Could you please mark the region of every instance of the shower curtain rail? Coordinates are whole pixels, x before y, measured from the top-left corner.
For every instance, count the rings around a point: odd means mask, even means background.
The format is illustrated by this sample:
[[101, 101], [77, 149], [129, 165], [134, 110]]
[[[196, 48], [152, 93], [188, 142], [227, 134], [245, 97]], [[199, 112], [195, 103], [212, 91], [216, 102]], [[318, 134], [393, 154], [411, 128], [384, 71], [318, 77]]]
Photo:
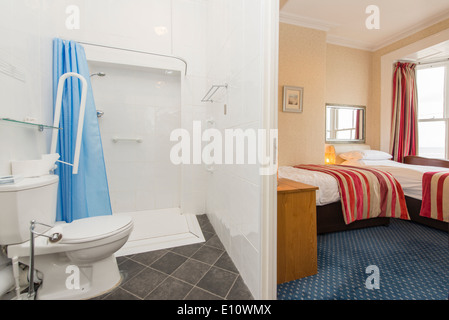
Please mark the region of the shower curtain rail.
[[110, 46], [92, 43], [78, 41], [78, 43], [88, 45], [100, 47], [104, 48], [113, 49], [131, 52], [145, 54], [158, 56], [176, 59], [184, 63], [185, 65], [185, 76], [187, 76], [188, 64], [186, 60], [180, 57], [171, 55], [167, 55], [158, 53], [149, 52], [136, 50], [123, 48]]

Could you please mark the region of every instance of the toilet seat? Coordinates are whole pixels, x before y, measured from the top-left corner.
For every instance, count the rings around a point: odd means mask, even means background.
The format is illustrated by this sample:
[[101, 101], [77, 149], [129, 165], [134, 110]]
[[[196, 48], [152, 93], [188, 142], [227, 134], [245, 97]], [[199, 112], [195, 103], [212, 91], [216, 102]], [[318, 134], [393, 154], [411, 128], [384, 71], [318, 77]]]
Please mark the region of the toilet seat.
[[[34, 252], [36, 256], [39, 255], [52, 254], [62, 252], [67, 252], [75, 250], [81, 250], [98, 246], [106, 245], [129, 236], [133, 227], [133, 222], [131, 217], [120, 215], [112, 215], [108, 216], [102, 216], [79, 219], [69, 223], [62, 222], [57, 224], [46, 232], [44, 234], [51, 237], [54, 233], [62, 233], [62, 239], [56, 242], [51, 242], [47, 237], [41, 236], [36, 236], [34, 244]], [[30, 250], [30, 240], [22, 243], [8, 246], [8, 257], [12, 258], [13, 256], [25, 257], [29, 256]]]
[[58, 243], [65, 244], [76, 244], [98, 240], [109, 237], [129, 229], [133, 227], [132, 219], [131, 217], [119, 215], [117, 216], [110, 215], [106, 216], [101, 216], [85, 218], [73, 221], [73, 222], [61, 225], [62, 238]]

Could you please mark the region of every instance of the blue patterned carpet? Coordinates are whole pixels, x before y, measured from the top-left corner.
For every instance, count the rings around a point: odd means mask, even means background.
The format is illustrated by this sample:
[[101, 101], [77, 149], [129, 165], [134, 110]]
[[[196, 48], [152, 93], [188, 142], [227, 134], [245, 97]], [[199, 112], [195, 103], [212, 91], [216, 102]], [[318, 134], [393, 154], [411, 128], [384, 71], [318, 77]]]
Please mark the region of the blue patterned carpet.
[[[278, 285], [278, 300], [447, 300], [449, 289], [449, 250], [448, 233], [406, 221], [393, 219], [388, 227], [375, 227], [357, 230], [327, 234], [318, 236], [318, 274], [308, 277]], [[366, 273], [366, 268], [371, 265], [377, 266], [379, 271], [379, 289], [368, 289], [365, 284], [371, 273]]]

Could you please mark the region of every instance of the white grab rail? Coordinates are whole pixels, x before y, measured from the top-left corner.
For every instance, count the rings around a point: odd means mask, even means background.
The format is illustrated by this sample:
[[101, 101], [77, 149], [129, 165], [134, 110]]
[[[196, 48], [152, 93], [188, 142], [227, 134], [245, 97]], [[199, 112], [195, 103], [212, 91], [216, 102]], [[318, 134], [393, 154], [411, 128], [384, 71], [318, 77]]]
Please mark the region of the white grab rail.
[[120, 137], [114, 136], [112, 139], [113, 142], [116, 143], [120, 141], [134, 141], [138, 143], [142, 143], [143, 141], [143, 139], [139, 137], [134, 138], [128, 137]]
[[[62, 106], [62, 96], [64, 87], [64, 83], [67, 78], [72, 76], [77, 78], [81, 80], [82, 84], [82, 90], [79, 116], [77, 134], [73, 164], [63, 163], [73, 166], [72, 174], [78, 174], [79, 160], [82, 138], [82, 134], [83, 130], [85, 109], [87, 96], [87, 82], [85, 78], [81, 75], [73, 72], [63, 74], [59, 79], [55, 106], [54, 127], [59, 127], [60, 118]], [[53, 129], [52, 138], [51, 149], [50, 154], [56, 153], [56, 149], [58, 137], [58, 129]]]

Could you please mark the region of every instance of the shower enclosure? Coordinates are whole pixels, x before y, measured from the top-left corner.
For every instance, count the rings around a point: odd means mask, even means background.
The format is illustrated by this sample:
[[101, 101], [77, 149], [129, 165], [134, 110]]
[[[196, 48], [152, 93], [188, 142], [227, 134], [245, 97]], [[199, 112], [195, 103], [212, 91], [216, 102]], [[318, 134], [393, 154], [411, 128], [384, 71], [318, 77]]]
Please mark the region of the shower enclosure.
[[105, 159], [113, 215], [125, 214], [134, 218], [134, 229], [126, 245], [116, 255], [130, 254], [205, 241], [195, 216], [190, 214], [183, 214], [181, 205], [182, 185], [182, 166], [172, 164], [170, 157], [171, 142], [170, 135], [172, 131], [182, 127], [181, 84], [183, 75], [181, 71], [155, 67], [106, 62], [97, 59], [89, 60], [89, 49], [86, 48], [94, 97], [96, 105]]

